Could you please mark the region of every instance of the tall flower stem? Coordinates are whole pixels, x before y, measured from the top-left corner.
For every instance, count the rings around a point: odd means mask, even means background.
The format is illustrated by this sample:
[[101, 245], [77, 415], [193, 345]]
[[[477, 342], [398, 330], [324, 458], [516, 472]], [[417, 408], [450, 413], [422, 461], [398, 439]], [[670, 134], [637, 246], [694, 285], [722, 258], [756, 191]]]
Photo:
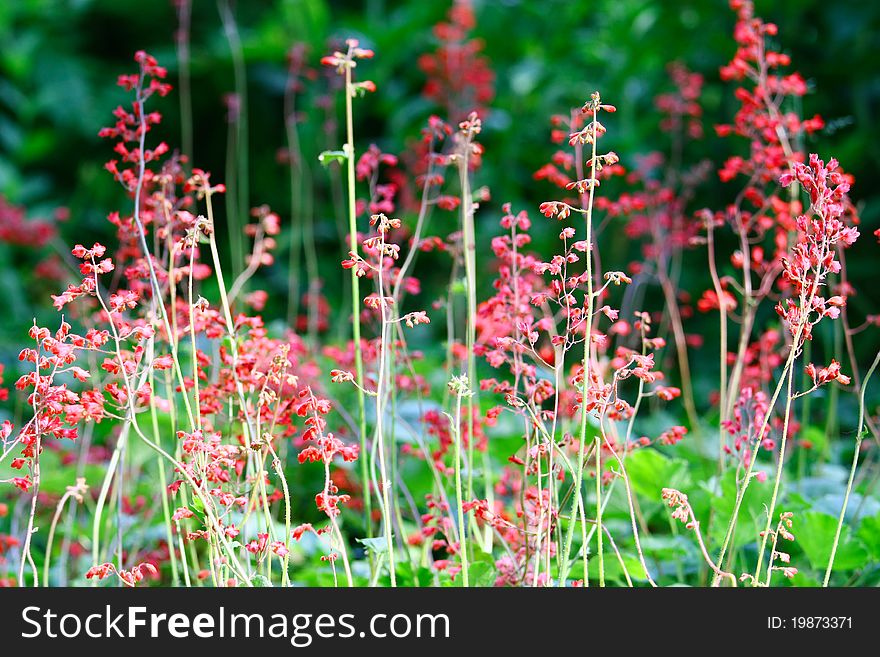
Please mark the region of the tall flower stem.
[[[156, 463], [159, 474], [163, 518], [165, 526], [165, 536], [169, 554], [172, 574], [172, 581], [174, 586], [179, 586], [179, 575], [176, 552], [174, 547], [172, 517], [169, 501], [165, 464], [160, 455], [156, 455]], [[155, 396], [151, 394], [150, 403], [150, 417], [153, 434], [158, 440], [160, 435], [158, 420], [158, 411]], [[154, 373], [151, 369], [149, 376], [150, 388], [155, 391]]]
[[[770, 504], [767, 513], [767, 521], [762, 540], [755, 574], [755, 582], [759, 581], [767, 541], [770, 534], [770, 529], [781, 483], [787, 443], [787, 436], [790, 425], [793, 389], [793, 381], [794, 367], [790, 367], [787, 376], [787, 393], [784, 414], [782, 434], [780, 440], [780, 445], [773, 491]], [[771, 564], [773, 559], [771, 554]]]
[[214, 192], [206, 180], [204, 186], [204, 190], [208, 223], [207, 229], [212, 260], [218, 285], [222, 309], [230, 342], [230, 351], [232, 358], [232, 372], [240, 408], [244, 419], [243, 426], [245, 433], [245, 438], [248, 443], [258, 438], [254, 425], [252, 425], [242, 383], [238, 376], [239, 353], [236, 329], [222, 269], [216, 238], [216, 228], [213, 211], [212, 196]]
[[382, 510], [383, 530], [386, 544], [391, 586], [396, 586], [395, 552], [392, 533], [392, 520], [394, 513], [390, 491], [393, 482], [389, 480], [388, 473], [384, 429], [385, 403], [385, 386], [389, 384], [388, 359], [389, 344], [388, 333], [388, 310], [385, 295], [384, 265], [385, 257], [385, 236], [387, 228], [384, 223], [386, 217], [379, 215], [378, 227], [380, 235], [379, 264], [377, 275], [379, 303], [381, 319], [378, 373], [377, 378], [375, 439], [378, 452], [380, 472], [380, 493]]
[[[358, 252], [356, 215], [355, 164], [355, 154], [352, 101], [355, 91], [352, 84], [351, 66], [345, 66], [345, 88], [346, 142], [344, 146], [347, 168], [347, 182], [349, 233], [349, 251], [354, 254]], [[366, 415], [364, 385], [364, 368], [361, 341], [361, 306], [359, 278], [355, 267], [351, 269], [352, 309], [352, 335], [354, 354], [358, 409], [358, 425], [360, 440], [360, 452], [367, 455], [366, 428]], [[364, 499], [364, 517], [368, 535], [372, 534], [370, 481], [368, 459], [364, 458], [361, 462], [361, 475]]]
[[[477, 306], [476, 294], [476, 252], [474, 214], [474, 206], [469, 176], [470, 154], [474, 136], [480, 131], [480, 121], [473, 112], [466, 123], [458, 162], [461, 195], [462, 243], [466, 282], [466, 310], [467, 314], [466, 329], [467, 375], [470, 382], [476, 381], [476, 359], [475, 355]], [[476, 394], [470, 394], [467, 401], [468, 418], [467, 422], [468, 432], [467, 455], [467, 498], [472, 499], [474, 495], [473, 477], [475, 465], [475, 452], [476, 442], [475, 429], [478, 404]], [[484, 478], [487, 499], [492, 497], [488, 457], [483, 459]], [[490, 542], [492, 537], [487, 526], [486, 543]], [[462, 525], [461, 529], [462, 535], [466, 530]]]
[[[779, 380], [768, 405], [767, 411], [757, 434], [758, 440], [754, 453], [750, 457], [742, 485], [738, 489], [733, 511], [717, 562], [718, 569], [723, 567], [724, 558], [733, 538], [740, 509], [747, 489], [751, 481], [754, 465], [757, 459], [757, 450], [760, 446], [760, 442], [768, 429], [771, 416], [782, 389], [792, 370], [801, 349], [801, 343], [809, 316], [805, 313], [798, 323], [793, 335], [793, 340]], [[810, 308], [816, 295], [818, 284], [815, 280], [810, 292], [800, 307], [804, 308]], [[716, 573], [713, 582], [713, 587], [719, 583], [720, 576]], [[790, 405], [790, 394], [786, 403]], [[785, 444], [783, 440], [782, 445], [783, 450]], [[771, 513], [767, 518], [773, 518]], [[777, 487], [779, 478], [777, 475]]]
[[859, 419], [853, 457], [843, 502], [839, 516], [831, 551], [823, 580], [823, 587], [827, 587], [829, 583], [847, 509], [853, 486], [856, 471], [860, 454], [862, 441], [867, 432], [866, 425], [866, 393], [867, 385], [880, 364], [880, 350], [876, 356], [862, 383], [859, 399]]
[[[750, 456], [742, 484], [738, 489], [732, 513], [724, 539], [716, 563], [718, 568], [721, 568], [733, 537], [740, 509], [752, 476], [754, 465], [757, 459], [757, 445], [754, 453]], [[793, 366], [795, 351], [794, 346], [790, 351], [779, 380], [768, 405], [766, 417], [757, 433], [759, 443], [769, 424], [769, 420], [789, 371]], [[720, 576], [716, 573], [712, 583], [714, 587], [720, 582]], [[800, 330], [795, 339], [799, 338]]]
[[[584, 213], [585, 217], [587, 247], [584, 253], [586, 260], [586, 286], [584, 354], [582, 364], [582, 383], [578, 455], [575, 469], [574, 494], [572, 498], [569, 523], [566, 534], [560, 563], [559, 586], [565, 586], [569, 570], [569, 560], [577, 519], [579, 493], [582, 488], [588, 423], [587, 397], [589, 385], [591, 360], [591, 340], [594, 310], [594, 289], [592, 259], [592, 212], [596, 184], [590, 184], [587, 206]], [[595, 437], [595, 455], [597, 471], [596, 532], [600, 585], [604, 585], [604, 567], [603, 540], [601, 522], [601, 475], [599, 471], [601, 460], [601, 438]], [[597, 122], [598, 104], [597, 102], [589, 128], [591, 145], [590, 176], [595, 181], [597, 170]]]
[[295, 327], [299, 314], [301, 257], [304, 250], [307, 282], [305, 288], [308, 295], [307, 320], [307, 331], [311, 345], [317, 345], [318, 319], [319, 310], [318, 306], [319, 272], [314, 230], [312, 179], [310, 168], [303, 158], [299, 132], [297, 127], [296, 96], [293, 76], [291, 72], [284, 98], [285, 120], [290, 193], [291, 233], [289, 242], [288, 275], [288, 324]]
[[[40, 456], [42, 448], [41, 443], [42, 436], [40, 429], [38, 402], [38, 395], [34, 392], [32, 405], [34, 416], [34, 454], [31, 469], [33, 488], [24, 543], [21, 553], [21, 559], [18, 577], [19, 585], [24, 586], [24, 576], [26, 564], [30, 565], [33, 578], [33, 587], [39, 587], [39, 575], [31, 551], [32, 538], [36, 529], [34, 525], [41, 481]], [[37, 358], [36, 371], [36, 382], [40, 379], [39, 360]], [[35, 384], [35, 391], [39, 388]]]
[[190, 0], [182, 0], [177, 3], [178, 28], [176, 34], [176, 49], [177, 53], [180, 108], [181, 140], [183, 153], [192, 161], [193, 155], [193, 120], [191, 86], [190, 65], [190, 34], [192, 5]]
[[[728, 311], [724, 296], [724, 290], [718, 273], [714, 232], [714, 219], [711, 213], [707, 213], [706, 218], [708, 262], [709, 269], [719, 308], [719, 398], [718, 407], [722, 414], [726, 413], [728, 395], [730, 394], [728, 390]], [[720, 484], [724, 461], [724, 451], [722, 447], [725, 439], [725, 431], [723, 423], [719, 420], [719, 438], [716, 493], [720, 492]], [[714, 510], [710, 510], [707, 527], [711, 527], [714, 516]]]
[[699, 428], [699, 417], [696, 407], [685, 332], [676, 296], [676, 286], [665, 269], [661, 268], [658, 274], [666, 304], [667, 313], [671, 323], [673, 336], [676, 348], [676, 354], [680, 372], [683, 404], [691, 427], [700, 435]]
[[[235, 159], [235, 193], [227, 196], [230, 202], [226, 207], [231, 210], [227, 218], [232, 250], [232, 273], [238, 275], [244, 262], [244, 249], [241, 227], [248, 214], [249, 190], [248, 115], [247, 76], [241, 40], [233, 12], [228, 0], [218, 0], [218, 8], [233, 62], [233, 73], [237, 107], [230, 109], [231, 141], [235, 145], [230, 153]], [[231, 172], [228, 165], [227, 172]]]
[[467, 539], [467, 532], [465, 524], [463, 506], [463, 492], [461, 472], [462, 451], [461, 438], [461, 419], [462, 397], [471, 393], [468, 389], [468, 379], [463, 380], [453, 380], [450, 386], [455, 386], [456, 400], [456, 410], [452, 428], [455, 439], [455, 466], [456, 508], [459, 531], [459, 549], [462, 571], [462, 584], [465, 588], [469, 587], [469, 565]]
[[52, 519], [47, 539], [43, 569], [43, 586], [48, 588], [49, 584], [50, 563], [55, 532], [64, 507], [67, 501], [72, 498], [81, 503], [84, 495], [88, 488], [83, 478], [78, 478], [75, 486], [68, 486], [66, 491], [59, 501]]

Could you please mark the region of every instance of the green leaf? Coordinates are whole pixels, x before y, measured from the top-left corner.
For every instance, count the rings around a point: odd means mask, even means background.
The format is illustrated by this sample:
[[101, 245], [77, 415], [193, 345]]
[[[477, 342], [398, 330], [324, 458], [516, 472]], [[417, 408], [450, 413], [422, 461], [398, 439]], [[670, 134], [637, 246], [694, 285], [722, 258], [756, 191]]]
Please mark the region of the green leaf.
[[641, 546], [646, 555], [649, 555], [656, 560], [684, 561], [689, 560], [695, 560], [698, 556], [698, 549], [692, 538], [684, 534], [677, 535], [679, 536], [654, 534], [641, 538]]
[[[766, 520], [765, 502], [768, 495], [768, 484], [760, 482], [757, 478], [753, 478], [748, 487], [742, 501], [737, 522], [737, 538], [740, 545], [744, 541], [757, 539], [757, 534], [763, 530]], [[736, 472], [731, 469], [723, 475], [721, 482], [721, 494], [712, 496], [711, 510], [714, 512], [710, 531], [710, 537], [715, 543], [720, 545], [723, 541], [727, 532], [738, 492], [736, 480]], [[701, 522], [707, 522], [702, 517]], [[710, 490], [707, 486], [704, 490]]]
[[647, 581], [647, 577], [644, 569], [638, 556], [631, 554], [622, 556], [625, 565], [632, 581]]
[[656, 450], [652, 449], [644, 449], [633, 452], [626, 460], [626, 468], [633, 491], [647, 502], [660, 503], [662, 488], [667, 487], [685, 489], [689, 486], [690, 480], [686, 470], [687, 462], [677, 459], [673, 460]]
[[272, 585], [270, 581], [263, 575], [256, 574], [251, 577], [250, 582], [254, 587], [271, 587]]
[[784, 586], [786, 583], [793, 587], [804, 588], [816, 588], [821, 586], [819, 580], [806, 574], [800, 571], [791, 578], [786, 578], [778, 572], [775, 573], [771, 584], [775, 587]]
[[[41, 469], [40, 492], [59, 496], [64, 494], [68, 486], [75, 485], [76, 473], [62, 465], [62, 455], [56, 451], [44, 450], [40, 457]], [[102, 466], [95, 464], [87, 464], [84, 469], [83, 475], [90, 486], [99, 488], [104, 476], [104, 470]], [[22, 471], [11, 468], [8, 461], [0, 467], [0, 479], [22, 476]]]
[[[795, 519], [793, 531], [796, 537], [796, 542], [804, 552], [812, 567], [818, 570], [824, 570], [827, 566], [830, 555], [838, 520], [833, 516], [817, 512], [809, 512]], [[867, 552], [861, 544], [850, 537], [850, 527], [845, 525], [841, 532], [838, 548], [835, 556], [834, 569], [839, 571], [852, 570], [864, 565], [868, 556]]]
[[200, 521], [202, 524], [206, 524], [206, 515], [204, 510], [204, 506], [202, 500], [198, 497], [194, 497], [192, 501], [189, 506], [189, 508]]
[[479, 561], [469, 566], [469, 586], [474, 587], [490, 587], [494, 584], [496, 577], [495, 568], [487, 562], [483, 561]]
[[[397, 565], [396, 580], [399, 587], [429, 587], [433, 585], [433, 576], [432, 572], [429, 568], [422, 566], [419, 567], [413, 572], [410, 562], [402, 562]], [[390, 586], [390, 577], [385, 577], [381, 580]]]
[[361, 538], [355, 539], [364, 546], [366, 550], [377, 556], [380, 556], [387, 553], [387, 542], [385, 536], [370, 538]]
[[[615, 554], [606, 547], [603, 551], [604, 578], [607, 584], [614, 583], [621, 586], [626, 586], [626, 581], [625, 576], [620, 564]], [[599, 560], [597, 552], [589, 555], [588, 570], [590, 581], [599, 582]], [[570, 574], [571, 578], [577, 580], [583, 577], [582, 565], [579, 563], [572, 570]], [[637, 572], [641, 575], [642, 571], [639, 565]], [[628, 569], [631, 564], [627, 564], [625, 558], [624, 562]], [[630, 576], [633, 577], [633, 571], [630, 570]]]
[[338, 162], [342, 165], [347, 159], [347, 155], [345, 151], [339, 150], [334, 151], [325, 151], [320, 154], [318, 159], [321, 164], [326, 167], [330, 165], [333, 162]]
[[860, 539], [867, 549], [872, 559], [876, 561], [880, 561], [880, 512], [876, 515], [862, 519], [856, 535]]

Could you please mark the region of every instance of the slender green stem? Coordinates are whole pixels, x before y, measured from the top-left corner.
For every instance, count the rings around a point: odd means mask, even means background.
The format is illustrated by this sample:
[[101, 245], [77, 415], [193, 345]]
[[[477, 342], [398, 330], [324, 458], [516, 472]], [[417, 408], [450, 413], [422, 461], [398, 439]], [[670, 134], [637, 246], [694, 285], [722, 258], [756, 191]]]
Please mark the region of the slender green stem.
[[46, 544], [43, 568], [43, 586], [48, 588], [49, 582], [50, 564], [54, 537], [60, 517], [66, 502], [72, 497], [76, 498], [82, 501], [82, 488], [79, 483], [84, 484], [84, 480], [79, 480], [76, 487], [69, 487], [57, 504], [56, 509], [51, 522]]
[[676, 287], [665, 269], [661, 269], [658, 274], [665, 299], [668, 316], [671, 322], [681, 380], [682, 398], [687, 416], [692, 429], [698, 437], [702, 435], [699, 425], [699, 418], [696, 407], [685, 332], [676, 296]]
[[233, 72], [237, 107], [230, 109], [233, 114], [231, 118], [235, 129], [234, 142], [234, 155], [237, 166], [234, 205], [235, 210], [228, 219], [233, 258], [232, 263], [232, 273], [237, 276], [244, 264], [244, 248], [241, 227], [248, 214], [249, 196], [248, 110], [247, 77], [242, 45], [234, 15], [228, 0], [218, 0], [218, 7], [233, 63]]
[[[358, 424], [360, 439], [360, 454], [367, 454], [366, 410], [364, 388], [364, 368], [361, 341], [361, 307], [359, 279], [356, 268], [351, 268], [352, 309], [352, 336], [355, 360], [355, 375], [357, 386], [358, 414]], [[355, 154], [352, 99], [355, 92], [352, 85], [351, 66], [345, 66], [345, 95], [346, 129], [347, 140], [344, 149], [346, 155], [349, 232], [349, 251], [354, 254], [358, 252], [356, 211], [355, 168]], [[364, 520], [368, 535], [372, 536], [372, 520], [369, 466], [366, 458], [361, 458], [361, 476], [364, 499]]]
[[[595, 184], [591, 184], [585, 216], [587, 249], [585, 250], [587, 291], [585, 309], [584, 354], [582, 364], [582, 375], [580, 420], [578, 458], [575, 470], [574, 493], [571, 505], [570, 517], [560, 563], [559, 586], [565, 586], [570, 566], [569, 561], [576, 524], [578, 499], [583, 483], [584, 462], [587, 437], [588, 412], [587, 408], [591, 363], [591, 342], [594, 305], [592, 255], [592, 213], [595, 190]], [[597, 143], [596, 115], [593, 114], [590, 131], [592, 145], [590, 164], [590, 177], [595, 179], [597, 168]], [[604, 578], [604, 558], [602, 546], [601, 513], [601, 499], [597, 499], [597, 536], [599, 568], [602, 580]], [[597, 436], [596, 448], [597, 479], [601, 479], [599, 468], [601, 460], [600, 452], [601, 444]], [[601, 485], [601, 480], [596, 489]]]
[[258, 438], [255, 427], [252, 422], [241, 381], [238, 376], [239, 352], [237, 338], [237, 334], [225, 283], [216, 238], [216, 230], [213, 212], [212, 196], [213, 192], [206, 181], [205, 198], [208, 216], [208, 231], [209, 243], [215, 275], [218, 285], [222, 308], [230, 341], [230, 351], [232, 358], [232, 372], [239, 404], [244, 419], [243, 426], [246, 445], [252, 440]]
[[794, 368], [790, 367], [788, 372], [787, 379], [787, 395], [785, 405], [783, 425], [773, 491], [770, 504], [767, 511], [767, 522], [764, 530], [755, 573], [755, 582], [759, 581], [766, 547], [769, 536], [782, 478], [787, 442], [787, 438], [790, 422], [792, 401]]
[[180, 104], [181, 141], [184, 154], [192, 161], [193, 155], [193, 125], [190, 68], [190, 32], [192, 4], [190, 0], [185, 0], [177, 3], [178, 27], [176, 38], [178, 69], [178, 81]]
[[385, 298], [385, 274], [382, 262], [385, 257], [385, 229], [380, 220], [379, 229], [381, 237], [379, 252], [378, 291], [381, 319], [378, 372], [376, 388], [376, 411], [375, 440], [379, 458], [381, 497], [383, 528], [386, 543], [391, 586], [396, 586], [395, 551], [392, 532], [392, 520], [394, 515], [393, 502], [390, 492], [393, 482], [388, 476], [384, 428], [385, 406], [385, 387], [388, 383], [388, 353], [389, 349], [388, 330], [388, 310]]
[[[473, 127], [468, 127], [462, 144], [458, 165], [461, 195], [462, 243], [466, 282], [466, 331], [467, 375], [470, 382], [476, 381], [476, 359], [474, 351], [476, 339], [477, 301], [476, 280], [476, 243], [474, 217], [474, 208], [469, 175], [469, 156], [474, 132]], [[471, 500], [474, 496], [474, 478], [476, 441], [475, 431], [478, 403], [476, 394], [471, 394], [467, 401], [468, 416], [467, 421], [468, 432], [467, 455], [467, 497]], [[483, 458], [486, 497], [491, 497], [491, 477], [487, 469], [489, 465], [488, 458]], [[486, 533], [487, 540], [491, 542], [491, 533]]]
[[599, 576], [599, 586], [604, 588], [605, 584], [604, 557], [603, 552], [602, 495], [602, 481], [601, 438], [597, 435], [595, 439], [596, 446], [595, 450], [596, 468], [596, 483], [595, 487], [596, 491], [596, 512], [598, 568]]
[[[172, 573], [172, 581], [175, 586], [179, 585], [179, 576], [176, 551], [174, 547], [171, 514], [168, 496], [166, 471], [164, 462], [158, 454], [156, 462], [158, 467], [163, 518], [165, 526], [165, 536], [168, 548]], [[158, 416], [155, 395], [150, 395], [150, 414], [153, 434], [158, 441], [160, 434], [158, 422]], [[155, 390], [154, 373], [152, 367], [149, 376], [151, 390]]]
[[853, 457], [843, 502], [839, 516], [831, 551], [823, 580], [823, 587], [827, 587], [830, 579], [848, 504], [852, 490], [860, 453], [861, 444], [864, 436], [867, 432], [866, 425], [866, 392], [869, 381], [880, 364], [880, 350], [876, 356], [862, 383], [859, 399], [859, 420]]
[[[634, 496], [627, 471], [624, 462], [608, 439], [604, 426], [604, 413], [600, 421], [600, 438], [606, 445], [610, 453], [617, 463], [620, 469], [619, 476], [623, 480], [628, 503], [631, 525], [636, 551], [647, 580], [652, 587], [657, 586], [650, 574], [641, 545], [636, 514], [636, 506]], [[601, 477], [597, 476], [600, 482], [597, 486], [597, 490], [601, 493]], [[601, 525], [601, 513], [597, 514], [597, 524]], [[601, 512], [601, 507], [597, 505], [597, 509]]]
[[285, 538], [284, 542], [285, 548], [285, 554], [282, 560], [282, 586], [290, 586], [289, 571], [289, 553], [291, 536], [292, 514], [292, 510], [290, 493], [287, 481], [283, 471], [283, 466], [281, 460], [275, 451], [273, 446], [269, 442], [268, 446], [273, 459], [272, 463], [277, 475], [281, 482], [285, 503]]
[[[738, 489], [732, 513], [725, 536], [716, 564], [720, 568], [723, 562], [736, 528], [738, 515], [749, 484], [752, 476], [754, 465], [757, 460], [757, 446], [753, 454], [751, 454], [742, 485]], [[794, 348], [792, 348], [783, 369], [782, 375], [779, 380], [769, 403], [765, 419], [757, 434], [760, 440], [767, 428], [771, 414], [789, 372], [793, 365], [794, 357]], [[717, 571], [713, 581], [713, 586], [717, 585], [720, 580]]]
[[[117, 471], [117, 467], [123, 447], [128, 438], [131, 417], [127, 419], [120, 433], [105, 472], [105, 476], [97, 500], [93, 516], [92, 537], [92, 559], [94, 564], [101, 563], [100, 544], [100, 534], [104, 508], [113, 478]], [[97, 585], [97, 581], [93, 581], [93, 585]]]
[[[722, 413], [725, 412], [728, 393], [727, 385], [728, 381], [727, 368], [728, 328], [727, 306], [724, 300], [724, 291], [718, 274], [715, 251], [714, 234], [714, 218], [710, 215], [707, 219], [707, 245], [709, 260], [709, 268], [714, 287], [719, 304], [719, 366], [720, 370], [719, 407]], [[724, 428], [720, 427], [721, 437], [723, 442]], [[723, 453], [720, 444], [718, 452]]]
[[469, 587], [469, 566], [467, 542], [467, 528], [465, 522], [463, 508], [463, 492], [461, 470], [462, 449], [461, 442], [461, 418], [462, 396], [465, 392], [464, 388], [459, 387], [456, 397], [456, 411], [453, 429], [453, 434], [455, 438], [455, 475], [456, 497], [456, 507], [459, 530], [459, 549], [462, 571], [462, 583], [465, 588]]
[[[804, 313], [796, 328], [784, 367], [768, 406], [765, 416], [757, 433], [759, 443], [750, 457], [742, 485], [738, 489], [733, 511], [717, 562], [718, 568], [722, 566], [726, 552], [729, 547], [734, 535], [739, 512], [746, 492], [751, 480], [754, 465], [757, 460], [757, 451], [760, 446], [760, 442], [768, 428], [770, 420], [778, 398], [799, 354], [806, 325], [809, 320], [807, 313]], [[818, 277], [812, 285], [809, 295], [802, 295], [800, 308], [810, 308], [817, 292], [818, 284]], [[720, 578], [717, 573], [713, 580], [713, 587], [719, 583]]]

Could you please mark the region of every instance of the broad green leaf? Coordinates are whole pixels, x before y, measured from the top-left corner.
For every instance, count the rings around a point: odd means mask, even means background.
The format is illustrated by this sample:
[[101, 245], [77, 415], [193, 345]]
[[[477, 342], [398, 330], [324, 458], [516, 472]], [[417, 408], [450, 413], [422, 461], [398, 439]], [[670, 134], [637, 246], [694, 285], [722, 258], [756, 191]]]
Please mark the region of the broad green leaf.
[[370, 552], [377, 556], [384, 555], [387, 551], [387, 542], [385, 536], [370, 538], [361, 538], [355, 539], [360, 543]]
[[[765, 502], [768, 496], [769, 483], [761, 483], [758, 479], [753, 477], [742, 500], [737, 521], [737, 543], [741, 545], [758, 539], [758, 534], [763, 528], [766, 522]], [[723, 542], [729, 526], [738, 492], [735, 470], [728, 470], [721, 479], [721, 494], [712, 496], [711, 513], [712, 521], [709, 532], [712, 541], [717, 545]]]
[[254, 574], [250, 579], [250, 583], [255, 587], [271, 587], [272, 585], [270, 581], [263, 575], [259, 574]]
[[[616, 555], [606, 544], [603, 554], [604, 577], [606, 584], [613, 584], [619, 586], [626, 586], [626, 578]], [[588, 568], [590, 581], [599, 582], [599, 558], [597, 553], [591, 553], [589, 557]], [[642, 570], [637, 562], [634, 564], [628, 563], [625, 556], [624, 561], [631, 578], [642, 575]], [[569, 577], [574, 580], [583, 578], [583, 569], [581, 563], [577, 563], [569, 573]], [[629, 569], [632, 564], [639, 567], [635, 570]]]
[[189, 508], [202, 524], [206, 524], [206, 516], [203, 503], [200, 497], [194, 497], [193, 498], [189, 506]]
[[478, 561], [470, 565], [469, 570], [469, 585], [472, 587], [492, 587], [496, 578], [496, 572], [493, 565], [486, 561]]
[[866, 547], [871, 557], [875, 561], [880, 561], [880, 512], [875, 516], [862, 519], [856, 535]]
[[[815, 512], [808, 512], [799, 518], [795, 518], [793, 532], [796, 537], [796, 542], [804, 552], [812, 567], [818, 570], [824, 570], [827, 566], [837, 525], [837, 518], [826, 514]], [[850, 527], [844, 525], [841, 532], [838, 548], [835, 556], [834, 569], [838, 571], [852, 570], [865, 564], [868, 557], [867, 551], [860, 543], [850, 537]]]
[[[685, 461], [677, 459], [672, 459], [653, 449], [641, 449], [628, 456], [625, 462], [626, 470], [634, 493], [647, 502], [659, 503], [661, 498], [661, 492], [664, 487], [687, 489], [690, 483], [690, 479], [686, 471], [687, 465]], [[609, 465], [616, 466], [616, 462], [612, 460]]]
[[771, 581], [771, 585], [775, 587], [789, 585], [793, 587], [808, 587], [815, 588], [822, 585], [819, 580], [800, 571], [791, 578], [785, 578], [780, 572], [775, 572]]

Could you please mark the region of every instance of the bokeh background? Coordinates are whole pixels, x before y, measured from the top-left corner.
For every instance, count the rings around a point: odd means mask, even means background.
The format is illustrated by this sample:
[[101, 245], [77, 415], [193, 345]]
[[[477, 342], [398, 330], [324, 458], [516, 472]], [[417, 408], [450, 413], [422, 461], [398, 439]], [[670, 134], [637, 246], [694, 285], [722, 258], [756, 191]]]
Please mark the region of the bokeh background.
[[[609, 124], [608, 144], [631, 166], [638, 154], [669, 149], [669, 137], [659, 129], [654, 96], [671, 88], [665, 66], [675, 60], [704, 75], [705, 138], [688, 144], [685, 156], [692, 163], [707, 157], [718, 163], [745, 144], [716, 138], [712, 124], [729, 121], [736, 108], [731, 85], [719, 81], [718, 68], [733, 56], [733, 14], [724, 1], [566, 0], [474, 0], [476, 23], [468, 38], [477, 39], [494, 79], [481, 137], [487, 153], [474, 185], [488, 185], [493, 198], [478, 213], [478, 231], [487, 245], [505, 201], [532, 211], [553, 192], [531, 176], [555, 149], [548, 141], [550, 115], [578, 107], [594, 88], [619, 109]], [[106, 215], [126, 203], [119, 188], [102, 168], [112, 149], [96, 132], [112, 122], [111, 109], [127, 98], [114, 84], [116, 75], [131, 70], [133, 51], [144, 48], [168, 67], [171, 84], [178, 84], [177, 36], [180, 4], [167, 0], [3, 0], [0, 5], [0, 190], [6, 206], [4, 221], [44, 220], [61, 233], [46, 244], [8, 240], [0, 245], [0, 294], [5, 308], [0, 333], [4, 361], [13, 359], [32, 318], [50, 310], [49, 294], [59, 288], [42, 264], [51, 254], [62, 255], [70, 242], [110, 239]], [[439, 47], [434, 26], [446, 19], [452, 0], [411, 1], [259, 0], [244, 2], [192, 0], [190, 16], [190, 66], [193, 114], [192, 163], [222, 182], [239, 128], [230, 128], [228, 98], [235, 90], [235, 63], [223, 14], [228, 8], [241, 49], [246, 80], [249, 205], [267, 203], [285, 219], [290, 216], [289, 172], [279, 152], [285, 148], [284, 92], [288, 81], [287, 56], [293, 46], [303, 48], [306, 66], [315, 70], [297, 98], [302, 157], [312, 179], [316, 236], [323, 277], [338, 280], [339, 244], [331, 174], [316, 163], [318, 154], [343, 142], [329, 143], [327, 119], [337, 112], [326, 105], [332, 77], [320, 70], [319, 58], [350, 35], [376, 51], [376, 58], [363, 64], [362, 75], [377, 82], [378, 91], [357, 104], [356, 130], [360, 149], [372, 142], [389, 152], [403, 154], [430, 115], [444, 109], [422, 93], [427, 78], [418, 59]], [[863, 2], [757, 1], [756, 12], [781, 26], [778, 42], [813, 89], [800, 109], [805, 116], [821, 113], [829, 127], [806, 146], [826, 158], [834, 154], [857, 179], [851, 196], [863, 207], [864, 236], [848, 262], [860, 293], [850, 300], [853, 316], [862, 317], [878, 306], [880, 287], [874, 284], [878, 248], [872, 234], [880, 213], [880, 124], [876, 120], [880, 94], [876, 57], [880, 49], [880, 4]], [[269, 292], [267, 319], [284, 317], [288, 279], [283, 239], [276, 265], [260, 273], [259, 285]], [[153, 103], [166, 118], [155, 134], [175, 147], [182, 145], [179, 93]], [[693, 207], [722, 208], [738, 187], [721, 185], [713, 172], [701, 187]], [[604, 259], [622, 268], [633, 256], [631, 244], [611, 227], [603, 241]], [[705, 252], [687, 255], [683, 288], [705, 275]], [[555, 235], [555, 226], [536, 227], [537, 245]], [[876, 347], [867, 334], [857, 347], [867, 353]], [[332, 306], [340, 290], [329, 284], [324, 289]], [[706, 317], [706, 332], [712, 333], [717, 319]], [[439, 217], [431, 230], [445, 234]]]

